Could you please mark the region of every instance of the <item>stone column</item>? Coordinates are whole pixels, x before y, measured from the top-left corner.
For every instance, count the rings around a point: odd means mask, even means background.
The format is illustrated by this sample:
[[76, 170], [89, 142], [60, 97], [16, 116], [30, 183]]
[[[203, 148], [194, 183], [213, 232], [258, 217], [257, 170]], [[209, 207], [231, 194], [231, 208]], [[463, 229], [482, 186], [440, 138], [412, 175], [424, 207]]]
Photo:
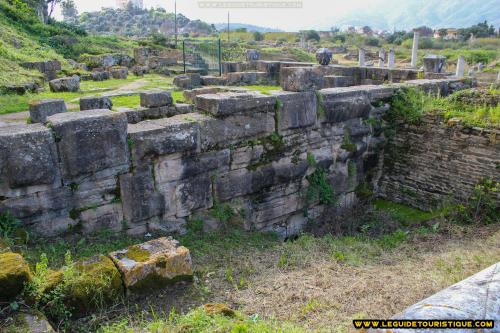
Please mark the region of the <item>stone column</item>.
[[413, 42], [412, 53], [411, 62], [411, 66], [415, 68], [417, 65], [418, 48], [419, 32], [415, 31], [414, 32]]
[[459, 56], [457, 62], [456, 72], [456, 76], [457, 78], [461, 78], [464, 76], [465, 64], [465, 60], [463, 56]]
[[359, 53], [358, 57], [359, 61], [358, 62], [359, 66], [365, 66], [365, 49], [361, 48], [359, 48]]
[[379, 66], [380, 68], [384, 68], [385, 67], [386, 53], [385, 49], [381, 48], [379, 51]]
[[500, 71], [499, 71], [497, 76], [496, 83], [499, 83], [500, 85]]
[[389, 51], [388, 60], [388, 68], [391, 69], [395, 68], [395, 51], [394, 49], [390, 49]]

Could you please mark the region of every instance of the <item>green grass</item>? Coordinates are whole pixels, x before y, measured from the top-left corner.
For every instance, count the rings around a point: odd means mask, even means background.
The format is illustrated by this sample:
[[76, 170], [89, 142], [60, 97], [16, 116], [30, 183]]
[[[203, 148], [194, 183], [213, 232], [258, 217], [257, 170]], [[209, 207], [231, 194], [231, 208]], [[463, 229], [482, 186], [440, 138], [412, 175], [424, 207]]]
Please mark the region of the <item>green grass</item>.
[[280, 91], [283, 89], [279, 86], [269, 86], [259, 85], [256, 85], [252, 86], [246, 86], [243, 88], [260, 92], [261, 93], [266, 95], [270, 95], [270, 92], [273, 91]]
[[374, 202], [374, 206], [376, 210], [381, 211], [388, 213], [390, 217], [399, 222], [404, 226], [409, 226], [413, 224], [418, 224], [432, 219], [439, 216], [439, 212], [430, 212], [422, 211], [418, 209], [407, 206], [403, 204], [393, 202], [382, 199], [376, 199]]
[[[118, 89], [138, 81], [145, 81], [145, 84], [135, 89], [129, 89], [132, 91], [143, 91], [153, 89], [172, 89], [172, 78], [166, 77], [156, 74], [148, 74], [143, 77], [137, 77], [133, 75], [129, 75], [126, 79], [121, 80], [117, 79], [112, 79], [104, 81], [81, 81], [80, 92], [70, 92], [54, 93], [50, 91], [48, 85], [45, 85], [45, 91], [35, 94], [30, 93], [23, 95], [17, 95], [13, 94], [5, 95], [0, 95], [0, 114], [5, 114], [24, 111], [28, 110], [29, 101], [34, 100], [53, 98], [63, 98], [68, 103], [73, 104], [73, 107], [70, 106], [69, 110], [78, 110], [79, 97], [93, 96], [102, 95], [103, 92]], [[137, 94], [130, 96], [121, 96], [112, 98], [115, 107], [139, 107], [139, 98]], [[177, 98], [181, 97], [173, 93]]]

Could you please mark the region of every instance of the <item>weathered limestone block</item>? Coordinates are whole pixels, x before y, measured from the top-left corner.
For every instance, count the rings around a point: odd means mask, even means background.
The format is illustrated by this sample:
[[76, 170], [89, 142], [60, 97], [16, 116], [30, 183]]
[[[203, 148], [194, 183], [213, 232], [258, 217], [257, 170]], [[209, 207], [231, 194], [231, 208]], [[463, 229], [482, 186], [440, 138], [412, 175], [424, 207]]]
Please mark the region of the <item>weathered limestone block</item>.
[[38, 191], [49, 188], [59, 186], [59, 173], [57, 165], [58, 161], [56, 145], [51, 130], [39, 124], [31, 125], [18, 125], [3, 127], [0, 133], [0, 195], [6, 197], [17, 196]]
[[123, 221], [124, 221], [122, 206], [121, 204], [109, 204], [101, 206], [94, 208], [94, 207], [80, 212], [78, 220], [81, 222], [82, 230], [84, 234], [90, 234], [94, 233], [99, 230], [112, 230], [118, 232], [122, 230]]
[[110, 79], [110, 75], [109, 71], [102, 70], [100, 71], [93, 71], [91, 74], [92, 80], [95, 81], [104, 81]]
[[280, 84], [284, 91], [293, 91], [297, 92], [302, 91], [313, 91], [322, 89], [326, 87], [325, 75], [333, 75], [335, 70], [332, 66], [299, 67], [283, 67], [282, 65], [280, 72]]
[[140, 106], [150, 108], [155, 107], [170, 106], [174, 103], [170, 91], [149, 91], [147, 92], [140, 92]]
[[197, 73], [188, 73], [180, 75], [179, 75], [175, 77], [173, 81], [174, 85], [182, 89], [192, 89], [201, 85], [201, 75]]
[[90, 110], [104, 109], [108, 109], [111, 110], [113, 105], [113, 104], [110, 98], [104, 96], [100, 97], [96, 96], [97, 97], [82, 97], [79, 102], [81, 111]]
[[174, 57], [166, 57], [155, 56], [147, 58], [149, 68], [154, 69], [156, 69], [167, 66], [173, 66], [177, 64], [177, 59]]
[[226, 201], [236, 197], [258, 192], [263, 189], [279, 184], [288, 182], [295, 179], [303, 177], [308, 169], [307, 161], [300, 161], [297, 163], [292, 163], [289, 158], [269, 164], [252, 171], [245, 169], [241, 169], [230, 172], [222, 176], [215, 181], [215, 190], [216, 198], [221, 201]]
[[446, 57], [441, 55], [429, 54], [428, 54], [423, 57], [423, 62], [424, 72], [438, 73], [442, 73], [446, 64]]
[[132, 159], [134, 164], [141, 162], [146, 157], [162, 155], [185, 151], [192, 151], [196, 150], [198, 143], [198, 138], [199, 124], [191, 118], [193, 114], [185, 114], [168, 118], [144, 121], [136, 124], [129, 124], [128, 129], [129, 141], [131, 148]]
[[353, 90], [349, 88], [330, 88], [319, 91], [319, 107], [324, 113], [320, 120], [322, 122], [334, 123], [341, 122], [354, 118], [367, 118], [372, 107], [370, 101], [366, 92], [362, 90]]
[[355, 85], [354, 77], [350, 76], [330, 75], [326, 75], [325, 78], [325, 88], [344, 87], [352, 86]]
[[9, 252], [4, 253], [0, 253], [0, 301], [6, 302], [17, 296], [23, 289], [25, 284], [31, 279], [31, 275], [29, 267], [27, 263], [20, 254]]
[[76, 92], [80, 90], [80, 80], [79, 76], [75, 75], [71, 76], [73, 77], [66, 77], [58, 79], [51, 80], [49, 83], [50, 90], [53, 92]]
[[302, 92], [298, 93], [288, 92], [272, 92], [272, 95], [278, 99], [278, 109], [275, 111], [278, 113], [277, 120], [278, 124], [277, 124], [279, 132], [292, 129], [310, 126], [316, 123], [317, 98], [314, 92]]
[[184, 154], [161, 156], [155, 166], [155, 179], [159, 184], [183, 179], [196, 176], [204, 173], [208, 173], [215, 170], [222, 173], [228, 169], [231, 158], [229, 149], [225, 149], [218, 151], [209, 151], [209, 152], [185, 156]]
[[281, 67], [281, 62], [277, 61], [257, 61], [257, 65], [256, 70], [262, 72], [266, 72], [268, 76], [269, 79], [275, 81], [273, 82], [278, 82], [279, 80], [280, 71]]
[[168, 284], [184, 280], [190, 280], [193, 274], [192, 263], [190, 253], [188, 249], [182, 246], [175, 240], [163, 237], [141, 244], [132, 246], [126, 249], [110, 253], [110, 256], [122, 274], [124, 285], [129, 291], [138, 292], [142, 292], [155, 289]]
[[223, 117], [232, 114], [248, 112], [274, 112], [274, 108], [277, 100], [273, 96], [268, 96], [255, 92], [223, 92], [225, 93], [198, 95], [196, 98], [195, 104], [198, 109], [212, 114], [217, 117]]
[[389, 76], [390, 71], [389, 70], [385, 68], [373, 67], [370, 67], [366, 68], [366, 79], [369, 79], [378, 82], [382, 83], [389, 80]]
[[[393, 317], [395, 319], [402, 319], [415, 320], [424, 318], [431, 320], [439, 320], [490, 319], [495, 321], [495, 328], [493, 332], [497, 332], [497, 325], [500, 321], [500, 315], [498, 309], [500, 309], [500, 263], [496, 263], [482, 271], [443, 290], [411, 306], [399, 314]], [[409, 332], [413, 333], [418, 332], [423, 332], [428, 333], [437, 330], [429, 329], [391, 329], [390, 332]], [[465, 332], [470, 331], [470, 329], [454, 329], [453, 332]], [[389, 332], [389, 330], [380, 330], [377, 332]]]
[[176, 217], [186, 217], [196, 210], [211, 208], [213, 204], [211, 175], [207, 174], [203, 174], [198, 176], [186, 179], [179, 182], [175, 189], [176, 207]]
[[113, 263], [113, 261], [104, 255], [100, 255], [85, 261], [75, 263], [75, 269], [76, 273], [74, 277], [67, 282], [67, 293], [65, 299], [65, 303], [71, 310], [75, 317], [79, 317], [90, 313], [104, 304], [112, 303], [124, 293], [120, 273]]
[[267, 83], [267, 72], [233, 72], [225, 75], [226, 79], [226, 85], [234, 85], [238, 86], [243, 85], [255, 85]]
[[261, 158], [264, 153], [264, 149], [263, 145], [255, 145], [251, 146], [246, 146], [234, 149], [231, 153], [231, 169], [234, 170], [246, 167], [257, 162]]
[[269, 112], [265, 113], [256, 112], [252, 113], [237, 114], [225, 117], [224, 119], [218, 119], [207, 117], [199, 119], [200, 125], [200, 141], [201, 149], [204, 150], [227, 146], [245, 139], [252, 138], [264, 137], [273, 133], [275, 129], [275, 123], [274, 114]]
[[56, 79], [57, 75], [57, 71], [61, 71], [61, 63], [57, 60], [50, 60], [52, 61], [38, 62], [25, 62], [20, 65], [23, 67], [29, 69], [34, 69], [44, 74], [46, 80], [50, 81]]
[[126, 67], [112, 67], [110, 71], [111, 76], [115, 79], [126, 79], [128, 76], [128, 68]]
[[127, 170], [129, 162], [127, 144], [127, 119], [124, 114], [107, 110], [90, 110], [84, 111], [53, 115], [48, 120], [56, 138], [61, 164], [63, 179], [67, 181], [83, 176], [100, 172], [114, 174]]
[[223, 89], [220, 87], [203, 87], [201, 88], [197, 88], [190, 90], [185, 90], [183, 91], [183, 95], [186, 101], [190, 102], [194, 102], [196, 97], [196, 96], [200, 95], [209, 94], [214, 94], [218, 93]]
[[125, 174], [119, 176], [120, 184], [120, 190], [123, 209], [123, 213], [125, 220], [134, 223], [143, 221], [163, 215], [165, 208], [165, 200], [162, 194], [155, 191], [155, 187], [152, 168], [148, 165], [144, 165], [135, 169], [132, 173]]
[[16, 314], [11, 322], [8, 322], [6, 327], [3, 327], [3, 333], [56, 333], [56, 332], [46, 318], [41, 312], [33, 311], [29, 312], [20, 312]]
[[30, 101], [29, 106], [30, 118], [32, 123], [44, 123], [47, 117], [58, 113], [62, 113], [67, 111], [64, 99], [46, 99], [42, 100]]
[[213, 86], [226, 85], [227, 80], [226, 79], [225, 77], [219, 76], [212, 76], [206, 75], [208, 76], [202, 76], [201, 79], [201, 84], [204, 86]]
[[149, 72], [149, 68], [146, 66], [141, 66], [137, 65], [132, 68], [132, 73], [137, 76], [143, 76]]

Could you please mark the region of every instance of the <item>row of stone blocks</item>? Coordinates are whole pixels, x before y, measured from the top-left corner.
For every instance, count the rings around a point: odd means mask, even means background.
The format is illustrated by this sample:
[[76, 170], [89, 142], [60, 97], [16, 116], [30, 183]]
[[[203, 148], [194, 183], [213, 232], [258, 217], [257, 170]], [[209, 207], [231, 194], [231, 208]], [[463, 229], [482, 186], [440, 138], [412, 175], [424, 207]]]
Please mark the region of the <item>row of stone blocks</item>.
[[[65, 305], [75, 318], [89, 314], [103, 305], [115, 302], [128, 294], [141, 294], [153, 292], [154, 290], [179, 281], [191, 280], [193, 273], [190, 251], [172, 238], [163, 237], [103, 255], [98, 255], [84, 261], [73, 263], [72, 270], [76, 273], [69, 279], [65, 280], [64, 271], [65, 267], [58, 271], [51, 270], [47, 271], [47, 286], [39, 286], [44, 294], [42, 299], [51, 300], [50, 292], [60, 284], [65, 284], [63, 297]], [[11, 301], [20, 295], [26, 286], [32, 279], [32, 273], [28, 264], [24, 259], [21, 254], [13, 252], [7, 246], [2, 244], [0, 238], [0, 302], [6, 302]], [[26, 302], [30, 303], [29, 296]]]
[[[319, 155], [339, 158], [343, 161], [353, 155], [359, 156], [366, 149], [367, 141], [363, 139], [356, 142], [357, 153], [349, 155], [345, 150], [340, 150], [345, 126], [349, 127], [350, 134], [362, 138], [370, 134], [369, 127], [361, 122], [371, 114], [373, 103], [391, 96], [396, 88], [390, 85], [325, 89], [318, 92], [274, 92], [271, 96], [247, 92], [233, 92], [199, 95], [194, 98], [199, 112], [130, 124], [125, 113], [106, 110], [95, 110], [63, 113], [49, 116], [45, 126], [38, 124], [5, 127], [0, 134], [1, 174], [0, 194], [2, 198], [0, 211], [9, 210], [37, 233], [52, 234], [66, 230], [70, 227], [81, 227], [85, 233], [99, 227], [109, 227], [116, 230], [125, 228], [131, 232], [144, 232], [146, 227], [153, 227], [164, 230], [178, 230], [193, 212], [211, 208], [215, 199], [224, 201], [256, 193], [285, 184], [298, 184], [309, 171], [305, 156], [308, 150], [317, 150]], [[276, 215], [257, 214], [252, 220], [262, 226], [274, 219]], [[299, 155], [279, 155], [280, 145], [285, 145]], [[300, 209], [298, 203], [287, 206], [291, 213]], [[276, 139], [277, 135], [283, 137], [283, 143]]]

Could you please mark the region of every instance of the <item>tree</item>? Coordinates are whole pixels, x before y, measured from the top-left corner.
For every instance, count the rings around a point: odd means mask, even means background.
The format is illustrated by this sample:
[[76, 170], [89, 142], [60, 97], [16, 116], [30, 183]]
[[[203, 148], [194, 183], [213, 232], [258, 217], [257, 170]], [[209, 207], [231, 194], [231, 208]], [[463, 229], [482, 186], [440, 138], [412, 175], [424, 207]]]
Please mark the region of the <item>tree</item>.
[[253, 33], [253, 37], [255, 41], [260, 41], [264, 40], [264, 34], [260, 33], [262, 32], [256, 31]]
[[65, 0], [61, 2], [62, 12], [62, 16], [63, 14], [64, 21], [72, 23], [76, 22], [78, 15], [78, 13], [74, 0]]
[[233, 31], [240, 33], [245, 33], [247, 32], [247, 28], [241, 27], [242, 28], [238, 28]]
[[363, 26], [362, 28], [363, 34], [368, 35], [374, 34], [373, 33], [373, 29], [372, 31], [371, 27], [367, 26]]
[[316, 30], [309, 30], [305, 32], [305, 38], [307, 41], [311, 40], [320, 41], [320, 37]]
[[419, 27], [414, 29], [414, 31], [419, 32], [420, 36], [423, 37], [432, 37], [433, 35], [433, 29], [429, 27], [425, 26], [421, 26]]

